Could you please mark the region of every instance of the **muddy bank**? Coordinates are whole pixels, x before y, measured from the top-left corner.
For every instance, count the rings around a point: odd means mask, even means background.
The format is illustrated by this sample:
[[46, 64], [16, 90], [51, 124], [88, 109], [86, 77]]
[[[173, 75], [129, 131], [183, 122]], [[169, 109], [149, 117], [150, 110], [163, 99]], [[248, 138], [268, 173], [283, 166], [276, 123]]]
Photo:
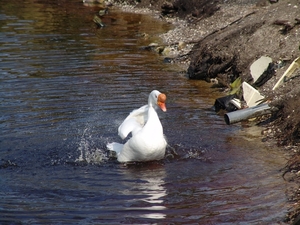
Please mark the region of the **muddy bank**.
[[[269, 56], [272, 60], [272, 74], [258, 85], [253, 86], [269, 101], [269, 105], [278, 109], [268, 116], [261, 117], [255, 123], [266, 128], [261, 137], [263, 141], [275, 142], [295, 155], [285, 169], [284, 175], [286, 179], [300, 184], [299, 174], [300, 168], [300, 155], [298, 145], [300, 138], [300, 110], [298, 106], [300, 102], [299, 72], [295, 72], [294, 76], [274, 91], [272, 89], [294, 59], [299, 56], [300, 34], [300, 5], [298, 0], [285, 1], [281, 0], [236, 0], [220, 1], [172, 0], [168, 1], [162, 0], [142, 0], [138, 1], [132, 0], [118, 0], [114, 2], [126, 10], [151, 13], [155, 16], [174, 25], [174, 29], [160, 36], [171, 49], [164, 55], [169, 61], [180, 63], [190, 79], [200, 79], [209, 82], [214, 81], [214, 85], [221, 89], [227, 95], [231, 83], [239, 77], [250, 84], [254, 83], [250, 73], [250, 67], [253, 62], [262, 56]], [[298, 187], [289, 193], [289, 199], [296, 204], [287, 217], [287, 222], [291, 223], [298, 220], [297, 216], [300, 214], [300, 200]]]

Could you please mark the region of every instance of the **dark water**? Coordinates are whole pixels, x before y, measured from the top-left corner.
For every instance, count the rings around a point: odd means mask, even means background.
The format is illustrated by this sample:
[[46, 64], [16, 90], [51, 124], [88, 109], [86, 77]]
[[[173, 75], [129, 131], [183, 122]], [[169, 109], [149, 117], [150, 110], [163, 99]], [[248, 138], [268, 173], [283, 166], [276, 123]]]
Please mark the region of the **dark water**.
[[[280, 169], [285, 165], [284, 153], [273, 147], [268, 147], [260, 142], [260, 131], [256, 128], [243, 128], [239, 133], [240, 125], [227, 126], [222, 118], [211, 110], [214, 100], [222, 94], [213, 90], [204, 82], [187, 80], [174, 65], [162, 64], [162, 59], [153, 53], [141, 50], [140, 47], [157, 40], [156, 34], [167, 31], [169, 26], [144, 15], [136, 15], [112, 10], [102, 20], [107, 26], [98, 30], [92, 20], [97, 8], [84, 6], [78, 0], [70, 1], [2, 0], [0, 7], [0, 205], [0, 224], [138, 224], [273, 224], [282, 222], [288, 209], [285, 193], [287, 185], [281, 177]], [[105, 146], [109, 141], [121, 141], [117, 134], [117, 127], [131, 110], [145, 104], [149, 93], [155, 88], [168, 94], [167, 113], [159, 113], [169, 143], [178, 153], [177, 158], [168, 157], [163, 161], [126, 166], [108, 158]], [[145, 38], [142, 33], [146, 33], [150, 36]]]

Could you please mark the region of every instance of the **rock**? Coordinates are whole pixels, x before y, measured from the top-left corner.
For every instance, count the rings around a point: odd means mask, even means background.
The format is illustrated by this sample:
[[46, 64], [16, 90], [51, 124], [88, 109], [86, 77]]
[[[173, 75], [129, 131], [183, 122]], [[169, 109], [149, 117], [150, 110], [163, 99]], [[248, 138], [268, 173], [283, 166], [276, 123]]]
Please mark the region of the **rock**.
[[95, 15], [93, 20], [95, 24], [99, 27], [104, 27], [104, 24], [103, 24], [101, 19], [97, 16]]
[[165, 2], [161, 7], [161, 11], [163, 15], [172, 14], [176, 12], [177, 11], [177, 7], [175, 7], [172, 3], [168, 2]]
[[155, 42], [151, 43], [147, 46], [152, 47], [157, 47], [158, 45], [158, 43], [153, 43]]
[[159, 54], [162, 54], [164, 52], [165, 48], [166, 47], [160, 46], [157, 47], [153, 50]]
[[108, 9], [106, 8], [99, 10], [98, 14], [100, 15], [98, 16], [105, 16], [103, 15], [108, 14]]
[[171, 51], [171, 48], [169, 47], [165, 47], [161, 53], [161, 54], [165, 56], [169, 56]]
[[97, 5], [104, 5], [104, 0], [83, 0], [83, 4], [84, 6], [93, 7]]
[[182, 41], [181, 40], [178, 44], [178, 50], [181, 50], [185, 48], [186, 47], [186, 43]]
[[158, 49], [159, 47], [157, 43], [150, 43], [149, 45], [141, 48], [141, 49], [149, 51], [154, 51], [158, 52]]

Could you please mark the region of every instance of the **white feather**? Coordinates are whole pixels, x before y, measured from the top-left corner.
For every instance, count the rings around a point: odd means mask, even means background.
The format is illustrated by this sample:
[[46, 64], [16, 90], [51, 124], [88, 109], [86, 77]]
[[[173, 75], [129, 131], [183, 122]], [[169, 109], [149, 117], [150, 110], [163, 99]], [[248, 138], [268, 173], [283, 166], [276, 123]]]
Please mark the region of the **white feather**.
[[158, 97], [161, 93], [155, 90], [150, 93], [148, 101], [148, 105], [145, 105], [131, 112], [128, 116], [118, 128], [118, 133], [121, 138], [124, 139], [132, 132], [132, 136], [124, 145], [114, 142], [107, 145], [108, 149], [117, 152], [117, 158], [119, 162], [142, 161], [160, 160], [160, 159], [164, 158], [167, 143], [163, 133], [163, 128], [156, 112], [155, 109], [157, 106]]

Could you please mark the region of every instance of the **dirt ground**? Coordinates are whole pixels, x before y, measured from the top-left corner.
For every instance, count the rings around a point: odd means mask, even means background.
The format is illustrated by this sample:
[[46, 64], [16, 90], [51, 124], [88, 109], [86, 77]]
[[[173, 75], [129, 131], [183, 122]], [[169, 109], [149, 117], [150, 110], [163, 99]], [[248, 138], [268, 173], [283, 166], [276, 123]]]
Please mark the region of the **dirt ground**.
[[[168, 45], [179, 48], [179, 43], [185, 43], [186, 51], [182, 50], [173, 57], [173, 61], [186, 63], [186, 74], [191, 79], [201, 79], [209, 82], [213, 79], [218, 82], [218, 87], [225, 90], [236, 78], [241, 77], [242, 81], [246, 81], [256, 87], [261, 94], [265, 96], [271, 106], [278, 109], [269, 116], [260, 119], [257, 124], [264, 127], [265, 131], [262, 135], [263, 140], [276, 143], [291, 152], [293, 156], [283, 173], [285, 178], [300, 185], [300, 150], [298, 146], [300, 142], [300, 89], [300, 72], [296, 71], [294, 76], [272, 92], [272, 88], [288, 67], [300, 54], [300, 0], [175, 0], [116, 0], [120, 5], [129, 4], [137, 8], [146, 8], [158, 12], [161, 18], [175, 25], [175, 29], [162, 36]], [[250, 72], [250, 65], [261, 56], [270, 56], [273, 61], [270, 76], [258, 84], [253, 84]], [[289, 194], [289, 200], [295, 204], [287, 216], [286, 222], [293, 224], [300, 224], [300, 188], [298, 187]]]

